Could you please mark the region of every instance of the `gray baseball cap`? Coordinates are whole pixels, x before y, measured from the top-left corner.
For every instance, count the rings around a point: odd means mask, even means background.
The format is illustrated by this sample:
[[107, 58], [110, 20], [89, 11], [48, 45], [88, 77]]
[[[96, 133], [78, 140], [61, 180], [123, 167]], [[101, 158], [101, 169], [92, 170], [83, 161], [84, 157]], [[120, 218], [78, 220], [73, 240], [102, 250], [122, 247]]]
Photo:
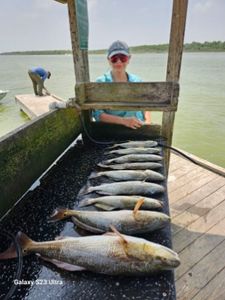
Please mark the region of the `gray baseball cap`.
[[115, 55], [118, 54], [123, 54], [129, 56], [130, 54], [128, 45], [124, 42], [122, 41], [116, 40], [118, 41], [113, 42], [109, 48], [108, 51], [107, 57], [110, 58]]

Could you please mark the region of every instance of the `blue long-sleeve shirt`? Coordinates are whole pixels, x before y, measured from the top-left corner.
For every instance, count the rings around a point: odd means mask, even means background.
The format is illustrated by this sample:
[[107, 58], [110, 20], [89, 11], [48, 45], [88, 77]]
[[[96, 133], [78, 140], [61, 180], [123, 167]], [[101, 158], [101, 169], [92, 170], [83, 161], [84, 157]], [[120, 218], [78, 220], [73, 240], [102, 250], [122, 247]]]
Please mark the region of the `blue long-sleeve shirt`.
[[44, 82], [46, 78], [47, 78], [48, 74], [48, 72], [44, 69], [41, 67], [35, 67], [31, 68], [31, 71], [39, 75]]
[[[135, 117], [141, 121], [144, 121], [144, 116], [142, 111], [129, 111], [111, 110], [106, 109], [102, 110], [95, 110], [92, 112], [92, 116], [94, 117], [96, 121], [100, 121], [100, 116], [103, 112], [104, 113], [117, 116], [126, 118], [131, 117]], [[102, 76], [97, 78], [96, 82], [113, 82], [111, 71], [109, 71]], [[128, 81], [131, 82], [141, 82], [141, 79], [137, 76], [133, 74], [128, 74]]]

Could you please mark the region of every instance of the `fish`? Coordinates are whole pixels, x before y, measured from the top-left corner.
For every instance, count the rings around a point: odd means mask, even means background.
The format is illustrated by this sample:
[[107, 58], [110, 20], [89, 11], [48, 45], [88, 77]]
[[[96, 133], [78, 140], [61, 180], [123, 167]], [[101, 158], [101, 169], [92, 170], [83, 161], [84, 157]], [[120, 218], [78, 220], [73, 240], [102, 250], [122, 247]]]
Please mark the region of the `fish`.
[[149, 141], [130, 141], [125, 143], [121, 143], [115, 144], [112, 146], [107, 148], [109, 149], [113, 149], [118, 147], [127, 148], [136, 148], [134, 147], [149, 148], [154, 147], [158, 145], [159, 144], [155, 141], [147, 140]]
[[72, 217], [72, 221], [80, 228], [96, 234], [105, 232], [110, 231], [110, 226], [114, 226], [119, 232], [130, 235], [145, 233], [163, 228], [165, 226], [169, 223], [170, 217], [165, 214], [160, 212], [143, 210], [133, 211], [129, 210], [111, 211], [84, 211], [64, 209], [56, 209], [50, 220], [54, 221], [58, 221], [67, 218]]
[[157, 172], [150, 170], [139, 171], [137, 170], [117, 170], [115, 171], [93, 172], [92, 172], [88, 179], [91, 179], [101, 177], [106, 177], [115, 181], [121, 181], [138, 180], [143, 181], [141, 180], [147, 181], [145, 180], [158, 181], [162, 181], [166, 178], [163, 175]]
[[127, 169], [134, 170], [140, 170], [153, 169], [157, 169], [162, 168], [162, 164], [157, 162], [138, 162], [136, 163], [132, 162], [130, 163], [116, 164], [112, 164], [106, 165], [108, 164], [99, 163], [96, 165], [102, 168], [107, 168], [117, 170], [123, 170]]
[[[159, 244], [148, 241], [146, 239], [119, 234], [121, 233], [114, 232], [101, 235], [96, 235], [81, 237], [66, 237], [59, 240], [55, 240], [42, 242], [36, 242], [31, 239], [25, 234], [20, 231], [17, 235], [17, 240], [22, 250], [22, 255], [28, 255], [34, 253], [39, 254], [43, 258], [50, 261], [59, 267], [63, 267], [63, 264], [70, 266], [70, 270], [77, 271], [88, 270], [96, 273], [100, 273], [108, 275], [145, 276], [164, 270], [170, 270], [179, 266], [180, 262], [178, 254], [169, 248]], [[15, 247], [11, 247], [0, 255], [0, 260], [14, 258], [17, 256]]]
[[121, 155], [130, 154], [149, 154], [160, 153], [161, 149], [159, 148], [145, 148], [139, 147], [137, 148], [128, 148], [113, 150], [106, 152], [106, 154], [117, 154]]
[[105, 195], [139, 195], [144, 196], [155, 195], [153, 194], [164, 192], [164, 187], [161, 185], [153, 183], [138, 181], [125, 181], [127, 182], [122, 182], [108, 183], [97, 186], [88, 186], [80, 191], [79, 195], [85, 195], [94, 192]]
[[162, 156], [158, 155], [150, 154], [128, 154], [130, 155], [125, 155], [118, 157], [103, 161], [102, 163], [104, 164], [117, 163], [121, 163], [138, 162], [145, 162], [160, 161], [163, 159]]
[[114, 196], [103, 196], [95, 198], [88, 198], [83, 200], [79, 202], [79, 207], [84, 207], [88, 206], [93, 205], [104, 210], [125, 209], [134, 209], [135, 206], [141, 197], [144, 201], [141, 208], [149, 210], [154, 209], [159, 209], [163, 207], [163, 202], [154, 198], [142, 197], [138, 195], [136, 196], [128, 196], [116, 195]]

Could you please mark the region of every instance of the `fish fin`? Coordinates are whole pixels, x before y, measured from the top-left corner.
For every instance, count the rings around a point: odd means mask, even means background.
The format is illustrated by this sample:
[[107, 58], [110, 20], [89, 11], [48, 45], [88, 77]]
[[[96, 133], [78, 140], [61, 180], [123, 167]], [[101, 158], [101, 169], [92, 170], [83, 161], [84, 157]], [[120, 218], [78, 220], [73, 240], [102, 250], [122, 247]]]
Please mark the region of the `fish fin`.
[[97, 203], [93, 205], [96, 207], [107, 211], [110, 211], [115, 209], [115, 207], [105, 204]]
[[129, 256], [128, 251], [128, 242], [122, 234], [112, 225], [110, 225], [111, 230], [112, 230], [114, 235], [118, 236], [120, 239], [120, 241], [122, 245], [124, 251], [128, 259]]
[[[29, 248], [29, 245], [33, 243], [33, 242], [28, 236], [21, 232], [18, 232], [16, 236], [16, 240], [20, 247], [21, 247], [22, 253], [23, 256], [28, 254], [27, 252], [27, 248]], [[0, 260], [4, 260], [9, 259], [16, 258], [17, 256], [16, 248], [14, 243], [12, 244], [11, 244], [9, 248], [5, 251], [1, 253], [0, 254]]]
[[137, 202], [134, 208], [133, 213], [134, 217], [135, 217], [137, 213], [140, 208], [144, 203], [144, 199], [142, 198], [140, 198]]
[[42, 259], [53, 264], [59, 268], [67, 271], [81, 271], [86, 270], [85, 268], [71, 264], [60, 261], [56, 259], [51, 259], [47, 257], [43, 256], [40, 256]]
[[72, 220], [74, 224], [81, 228], [91, 232], [99, 234], [104, 233], [104, 230], [99, 229], [86, 224], [77, 219], [78, 218], [72, 217]]
[[49, 218], [49, 221], [57, 221], [62, 220], [69, 217], [67, 214], [67, 211], [69, 211], [65, 208], [56, 208], [52, 214]]
[[116, 234], [119, 238], [120, 236], [120, 238], [122, 242], [127, 244], [128, 243], [126, 239], [124, 237], [115, 227], [116, 226], [110, 225], [110, 228], [114, 234]]

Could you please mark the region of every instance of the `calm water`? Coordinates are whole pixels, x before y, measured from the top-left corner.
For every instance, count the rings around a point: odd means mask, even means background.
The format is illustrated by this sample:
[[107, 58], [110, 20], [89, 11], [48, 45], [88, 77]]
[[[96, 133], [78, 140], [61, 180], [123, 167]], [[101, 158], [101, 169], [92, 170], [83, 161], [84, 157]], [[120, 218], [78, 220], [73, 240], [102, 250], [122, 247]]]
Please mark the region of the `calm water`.
[[[225, 53], [185, 53], [183, 57], [181, 76], [181, 89], [178, 112], [176, 113], [175, 128], [173, 141], [173, 145], [221, 166], [225, 167], [225, 157], [224, 153], [225, 147]], [[7, 89], [11, 91], [6, 96], [0, 103], [0, 137], [28, 121], [28, 118], [19, 109], [15, 103], [14, 96], [18, 94], [32, 93], [32, 88], [30, 80], [27, 74], [28, 67], [40, 65], [52, 71], [52, 78], [46, 82], [46, 87], [54, 94], [66, 99], [74, 95], [74, 87], [75, 81], [74, 76], [72, 56], [68, 55], [66, 56], [0, 56], [0, 89]], [[161, 81], [165, 80], [167, 54], [137, 54], [132, 57], [129, 71], [139, 75], [144, 81]], [[104, 55], [93, 55], [89, 57], [90, 67], [90, 72], [92, 81], [107, 70], [108, 66]], [[153, 122], [158, 122], [162, 115], [158, 113], [153, 113]]]

